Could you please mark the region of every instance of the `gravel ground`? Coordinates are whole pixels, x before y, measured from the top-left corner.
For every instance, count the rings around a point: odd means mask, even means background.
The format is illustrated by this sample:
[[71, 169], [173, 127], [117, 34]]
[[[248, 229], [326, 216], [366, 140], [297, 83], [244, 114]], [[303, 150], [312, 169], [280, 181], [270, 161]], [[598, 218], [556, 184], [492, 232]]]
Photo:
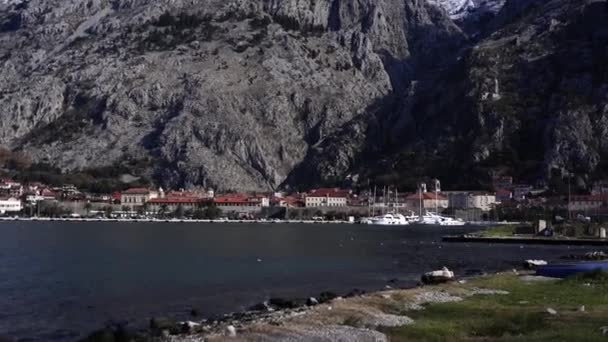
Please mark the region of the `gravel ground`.
[[401, 326], [411, 324], [415, 321], [414, 320], [406, 316], [387, 314], [383, 313], [371, 316], [369, 321], [365, 322], [372, 326], [391, 327]]
[[416, 295], [414, 299], [415, 303], [419, 304], [419, 305], [423, 304], [434, 303], [443, 303], [463, 301], [463, 297], [454, 296], [446, 292], [440, 291], [425, 291]]
[[386, 336], [379, 332], [372, 330], [347, 326], [330, 325], [324, 326], [316, 326], [297, 325], [289, 326], [275, 327], [269, 331], [261, 330], [254, 330], [247, 333], [241, 338], [229, 339], [232, 341], [250, 341], [269, 342], [273, 341], [290, 342], [350, 342], [354, 341], [369, 342], [381, 342], [388, 341]]
[[184, 336], [171, 336], [157, 340], [162, 342], [235, 341], [269, 342], [273, 341], [298, 342], [302, 341], [323, 342], [345, 341], [379, 342], [387, 341], [387, 336], [376, 330], [380, 327], [394, 327], [415, 324], [414, 320], [406, 316], [395, 314], [404, 310], [423, 310], [425, 305], [433, 303], [461, 302], [464, 298], [476, 295], [505, 295], [509, 292], [491, 289], [473, 288], [465, 289], [457, 286], [444, 288], [440, 287], [427, 287], [404, 290], [392, 290], [348, 298], [337, 298], [329, 303], [308, 307], [273, 312], [259, 315], [245, 321], [233, 323], [236, 329], [236, 336], [227, 336], [226, 331], [227, 323], [205, 327], [206, 335]]
[[507, 295], [510, 293], [507, 291], [502, 290], [484, 289], [475, 288], [470, 291], [470, 292], [468, 296], [479, 295]]

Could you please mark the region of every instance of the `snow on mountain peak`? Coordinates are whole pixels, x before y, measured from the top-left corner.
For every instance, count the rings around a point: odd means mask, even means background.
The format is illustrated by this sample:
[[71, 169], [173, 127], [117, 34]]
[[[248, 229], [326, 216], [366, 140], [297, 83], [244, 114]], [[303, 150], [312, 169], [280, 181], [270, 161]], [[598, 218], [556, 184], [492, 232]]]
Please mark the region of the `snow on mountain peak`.
[[19, 4], [25, 0], [0, 0], [0, 5], [12, 5]]
[[450, 16], [454, 20], [460, 20], [474, 14], [476, 15], [490, 12], [491, 13], [497, 13], [503, 6], [506, 0], [426, 0], [431, 4], [444, 9]]

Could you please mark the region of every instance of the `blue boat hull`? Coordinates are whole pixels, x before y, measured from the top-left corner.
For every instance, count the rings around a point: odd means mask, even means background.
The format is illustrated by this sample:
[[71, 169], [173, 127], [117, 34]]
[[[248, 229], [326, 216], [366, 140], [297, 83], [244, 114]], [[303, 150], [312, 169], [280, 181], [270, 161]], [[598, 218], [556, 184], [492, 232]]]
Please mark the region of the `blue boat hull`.
[[589, 272], [593, 271], [600, 270], [608, 272], [608, 261], [603, 262], [585, 262], [569, 264], [559, 264], [542, 266], [537, 268], [536, 274], [540, 276], [552, 277], [557, 278], [565, 278], [569, 276], [573, 275], [577, 273]]

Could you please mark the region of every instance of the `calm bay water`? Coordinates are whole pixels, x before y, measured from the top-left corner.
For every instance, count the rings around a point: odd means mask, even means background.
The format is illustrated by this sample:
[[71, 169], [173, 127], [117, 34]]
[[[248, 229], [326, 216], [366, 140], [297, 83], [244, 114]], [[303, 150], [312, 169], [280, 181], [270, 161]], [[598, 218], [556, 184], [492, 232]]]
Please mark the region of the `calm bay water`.
[[498, 245], [480, 244], [449, 244], [440, 242], [441, 234], [460, 233], [471, 229], [411, 226], [398, 228], [357, 225], [232, 224], [126, 223], [2, 222], [0, 226], [0, 336], [39, 341], [73, 341], [110, 321], [128, 321], [130, 325], [144, 325], [150, 316], [186, 317], [193, 307], [205, 316], [241, 310], [270, 297], [309, 297], [326, 290], [343, 293], [355, 288], [370, 290], [383, 288], [391, 279], [397, 278], [401, 286], [414, 285], [422, 272], [446, 265], [461, 274], [474, 269], [490, 270], [509, 269], [528, 257], [556, 260], [563, 255], [589, 249], [583, 247]]

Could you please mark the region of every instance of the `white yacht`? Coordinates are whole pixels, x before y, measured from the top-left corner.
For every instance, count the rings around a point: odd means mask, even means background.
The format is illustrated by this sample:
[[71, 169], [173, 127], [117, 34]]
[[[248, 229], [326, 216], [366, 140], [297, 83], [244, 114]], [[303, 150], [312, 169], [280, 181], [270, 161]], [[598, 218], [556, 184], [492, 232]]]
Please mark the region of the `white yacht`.
[[447, 226], [463, 226], [467, 223], [460, 219], [455, 219], [450, 217], [442, 216], [436, 213], [428, 212], [424, 215], [420, 216], [419, 223], [424, 224], [434, 225]]
[[419, 197], [419, 215], [415, 216], [412, 212], [412, 215], [408, 216], [408, 220], [412, 223], [416, 220], [415, 222], [419, 224], [435, 225], [446, 226], [462, 226], [466, 224], [463, 220], [439, 215], [437, 213], [439, 209], [438, 200], [438, 194], [441, 190], [440, 189], [440, 182], [437, 178], [435, 181], [435, 212], [426, 211], [424, 215], [422, 214], [423, 210], [423, 194], [426, 193], [426, 184], [422, 182], [419, 186], [418, 199]]
[[400, 214], [387, 214], [383, 215], [365, 218], [362, 222], [367, 224], [376, 225], [395, 225], [399, 226], [408, 225], [409, 223], [405, 216]]
[[[393, 209], [391, 213], [387, 213], [376, 216], [372, 216], [364, 218], [359, 222], [365, 224], [375, 225], [396, 226], [403, 226], [409, 224], [409, 220], [403, 215], [398, 212], [398, 192], [395, 187], [395, 200], [392, 205], [393, 205]], [[383, 211], [390, 206], [390, 198], [387, 202], [387, 200], [391, 195], [390, 187], [384, 187], [382, 196], [383, 202], [382, 209]], [[376, 187], [374, 187], [373, 196], [373, 203], [375, 207], [376, 201]], [[372, 201], [369, 201], [369, 205], [370, 215], [375, 215], [372, 212]]]
[[410, 215], [409, 215], [405, 217], [406, 221], [410, 224], [415, 224], [420, 223], [420, 216], [417, 215], [412, 212], [411, 211]]

